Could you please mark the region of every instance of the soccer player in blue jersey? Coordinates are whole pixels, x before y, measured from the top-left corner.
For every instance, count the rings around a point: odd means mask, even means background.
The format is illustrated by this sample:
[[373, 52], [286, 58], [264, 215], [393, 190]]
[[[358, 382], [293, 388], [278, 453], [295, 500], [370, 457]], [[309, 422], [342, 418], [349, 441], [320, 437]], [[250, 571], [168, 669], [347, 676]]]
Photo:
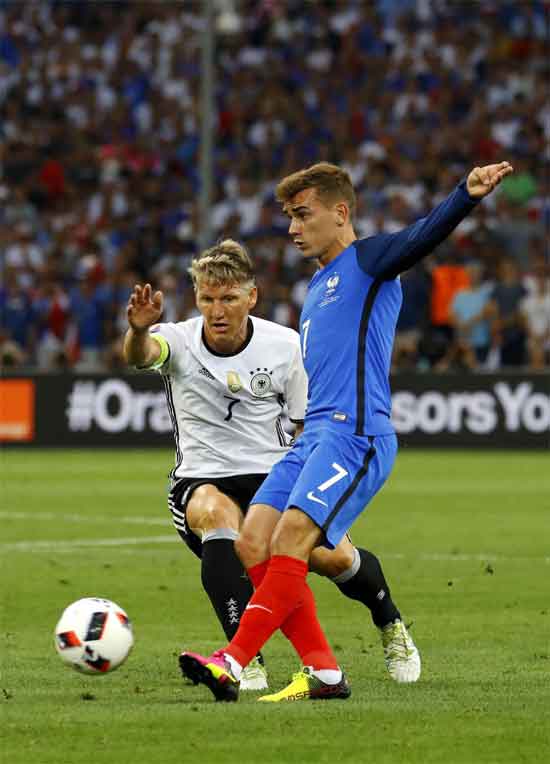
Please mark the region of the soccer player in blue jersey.
[[179, 658], [182, 672], [194, 681], [206, 684], [218, 700], [237, 700], [240, 672], [278, 628], [289, 638], [301, 659], [303, 668], [281, 692], [259, 698], [263, 701], [346, 698], [351, 694], [349, 686], [318, 622], [313, 595], [306, 581], [310, 552], [320, 545], [333, 549], [388, 478], [396, 456], [397, 440], [390, 420], [391, 406], [389, 375], [394, 332], [402, 301], [399, 274], [433, 251], [471, 210], [514, 169], [506, 162], [474, 168], [449, 196], [428, 215], [396, 234], [380, 234], [358, 241], [353, 228], [355, 193], [348, 174], [333, 164], [321, 163], [286, 177], [277, 187], [277, 197], [290, 218], [289, 234], [305, 258], [315, 258], [320, 266], [310, 283], [300, 321], [302, 354], [309, 381], [308, 400], [304, 431], [293, 449], [274, 467], [253, 500], [236, 547], [256, 589], [242, 617], [238, 631], [226, 647], [207, 657], [184, 651]]

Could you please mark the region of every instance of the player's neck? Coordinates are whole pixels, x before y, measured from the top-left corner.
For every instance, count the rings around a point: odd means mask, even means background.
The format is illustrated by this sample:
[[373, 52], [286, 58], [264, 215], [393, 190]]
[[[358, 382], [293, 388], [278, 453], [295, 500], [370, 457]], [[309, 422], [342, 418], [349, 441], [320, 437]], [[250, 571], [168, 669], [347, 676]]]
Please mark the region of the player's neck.
[[357, 239], [357, 237], [352, 226], [347, 226], [342, 232], [334, 241], [324, 254], [318, 258], [319, 267], [322, 268], [326, 266], [342, 253], [346, 249]]
[[205, 325], [203, 325], [202, 334], [202, 339], [205, 346], [212, 354], [220, 356], [231, 356], [240, 353], [249, 343], [252, 337], [254, 329], [252, 321], [249, 316], [236, 336], [232, 337], [222, 338], [214, 338], [208, 331]]

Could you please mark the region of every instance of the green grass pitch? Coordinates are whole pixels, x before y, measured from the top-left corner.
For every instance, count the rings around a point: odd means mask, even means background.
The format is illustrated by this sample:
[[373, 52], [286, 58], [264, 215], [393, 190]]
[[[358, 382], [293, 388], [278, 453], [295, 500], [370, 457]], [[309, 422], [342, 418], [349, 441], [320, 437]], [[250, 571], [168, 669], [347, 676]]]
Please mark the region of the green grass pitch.
[[[548, 453], [425, 452], [402, 450], [391, 480], [353, 529], [354, 541], [380, 554], [396, 601], [422, 653], [423, 675], [415, 686], [398, 686], [386, 675], [378, 636], [364, 607], [345, 599], [331, 583], [312, 577], [322, 622], [353, 685], [350, 701], [308, 702], [263, 706], [249, 693], [237, 704], [215, 704], [206, 688], [184, 685], [179, 675], [176, 656], [182, 647], [208, 652], [224, 642], [200, 584], [199, 564], [175, 536], [165, 503], [166, 475], [174, 459], [170, 451], [4, 451], [1, 456], [1, 618], [0, 745], [5, 763], [15, 764], [134, 762], [184, 763], [367, 762], [375, 764], [494, 764], [550, 762], [550, 461]], [[113, 674], [84, 677], [63, 665], [53, 648], [52, 630], [64, 606], [83, 596], [105, 596], [125, 607], [134, 623], [136, 646], [126, 664]], [[265, 649], [272, 688], [282, 688], [298, 664], [285, 639], [277, 634]]]

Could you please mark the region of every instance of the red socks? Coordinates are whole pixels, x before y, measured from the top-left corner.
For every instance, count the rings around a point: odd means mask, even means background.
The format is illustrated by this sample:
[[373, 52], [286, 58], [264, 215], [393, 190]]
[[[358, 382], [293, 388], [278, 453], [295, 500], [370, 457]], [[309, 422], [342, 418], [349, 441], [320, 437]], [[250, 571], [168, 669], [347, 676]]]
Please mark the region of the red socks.
[[264, 578], [268, 568], [271, 559], [268, 559], [263, 562], [255, 565], [247, 569], [247, 573], [250, 580], [255, 590], [258, 589]]
[[292, 643], [302, 660], [303, 665], [311, 665], [316, 669], [337, 669], [337, 662], [331, 651], [317, 619], [314, 597], [306, 581], [308, 567], [306, 563], [295, 558], [280, 555], [250, 568], [248, 574], [256, 590], [241, 618], [239, 629], [225, 651], [243, 666], [247, 665], [279, 627]]

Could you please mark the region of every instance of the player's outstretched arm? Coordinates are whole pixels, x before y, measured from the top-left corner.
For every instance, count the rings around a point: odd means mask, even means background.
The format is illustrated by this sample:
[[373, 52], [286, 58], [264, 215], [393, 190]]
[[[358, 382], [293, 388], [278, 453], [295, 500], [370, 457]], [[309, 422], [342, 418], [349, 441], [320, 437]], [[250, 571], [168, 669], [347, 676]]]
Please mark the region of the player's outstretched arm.
[[506, 160], [500, 163], [488, 165], [481, 167], [476, 167], [469, 173], [466, 183], [467, 190], [470, 196], [477, 199], [481, 199], [488, 194], [508, 175], [513, 172], [513, 168]]
[[376, 235], [357, 244], [359, 265], [368, 273], [375, 278], [391, 279], [412, 266], [435, 249], [475, 207], [490, 192], [514, 169], [507, 161], [496, 164], [473, 168], [466, 179], [461, 181], [451, 194], [439, 204], [425, 217], [418, 220], [397, 233]]
[[123, 356], [128, 365], [140, 367], [147, 367], [153, 365], [161, 356], [161, 346], [149, 335], [149, 328], [159, 321], [163, 308], [163, 295], [161, 291], [157, 291], [153, 294], [151, 285], [147, 283], [143, 287], [139, 284], [135, 286], [128, 303], [127, 312], [129, 327], [124, 339]]

